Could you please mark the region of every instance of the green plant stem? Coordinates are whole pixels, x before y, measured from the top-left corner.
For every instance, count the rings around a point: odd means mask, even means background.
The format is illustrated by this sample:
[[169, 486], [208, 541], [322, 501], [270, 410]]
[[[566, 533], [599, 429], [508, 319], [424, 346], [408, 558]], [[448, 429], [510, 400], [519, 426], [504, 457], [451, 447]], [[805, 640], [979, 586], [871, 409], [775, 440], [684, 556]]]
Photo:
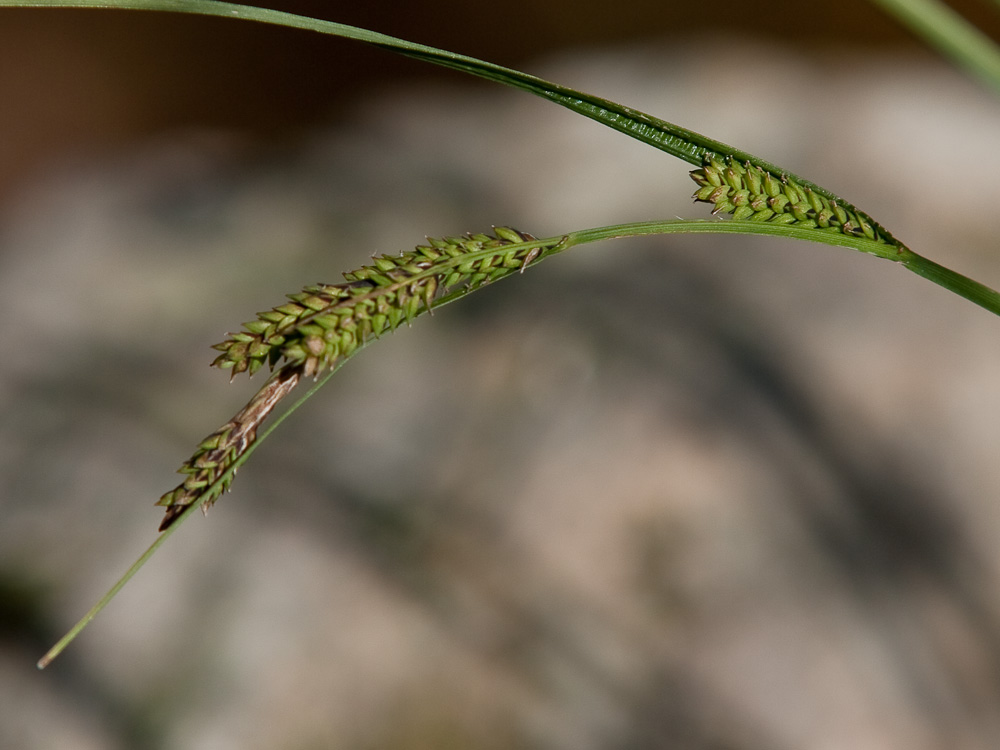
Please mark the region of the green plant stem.
[[563, 240], [564, 249], [580, 244], [615, 238], [678, 233], [724, 233], [757, 234], [803, 240], [853, 249], [898, 263], [912, 272], [960, 296], [995, 314], [1000, 316], [1000, 293], [959, 273], [947, 268], [904, 247], [898, 247], [832, 232], [819, 232], [812, 228], [773, 225], [747, 221], [703, 221], [657, 221], [609, 226], [569, 233]]
[[907, 250], [900, 262], [910, 271], [996, 314], [1000, 316], [1000, 293], [976, 281], [943, 266], [929, 259]]
[[[62, 653], [65, 649], [111, 601], [125, 585], [146, 563], [176, 530], [183, 523], [201, 506], [209, 495], [207, 491], [189, 506], [173, 523], [157, 536], [155, 540], [115, 583], [108, 591], [36, 664], [39, 670], [45, 669], [50, 663]], [[232, 475], [249, 457], [257, 447], [264, 440], [290, 415], [326, 383], [339, 368], [339, 365], [330, 370], [290, 407], [276, 418], [243, 453], [230, 469], [217, 479], [212, 486], [221, 484], [227, 477]]]
[[[1000, 93], [1000, 47], [989, 37], [940, 0], [872, 0], [945, 55]], [[993, 1], [1000, 5], [1000, 0]]]
[[39, 670], [44, 669], [55, 659], [110, 602], [124, 586], [145, 564], [166, 540], [190, 515], [194, 506], [185, 511], [170, 528], [163, 532], [129, 568], [126, 572], [98, 602], [35, 664]]

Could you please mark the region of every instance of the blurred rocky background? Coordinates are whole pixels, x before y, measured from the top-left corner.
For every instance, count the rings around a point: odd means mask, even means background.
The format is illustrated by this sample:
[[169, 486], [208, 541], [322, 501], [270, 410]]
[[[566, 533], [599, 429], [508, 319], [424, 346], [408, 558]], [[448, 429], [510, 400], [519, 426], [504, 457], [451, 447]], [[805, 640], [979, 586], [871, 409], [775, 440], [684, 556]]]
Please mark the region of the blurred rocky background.
[[[892, 264], [842, 250], [763, 238], [676, 236], [588, 245], [446, 308], [364, 351], [263, 445], [208, 517], [187, 523], [64, 655], [41, 674], [33, 663], [152, 542], [162, 512], [152, 506], [198, 441], [239, 409], [259, 384], [209, 369], [212, 343], [286, 294], [423, 239], [509, 224], [540, 236], [621, 221], [706, 214], [692, 203], [686, 165], [539, 100], [348, 42], [227, 21], [137, 13], [0, 10], [0, 405], [0, 748], [57, 750], [399, 749], [988, 750], [1000, 732], [1000, 320]], [[993, 201], [1000, 190], [1000, 103], [860, 1], [754, 16], [743, 5], [646, 2], [612, 8], [595, 3], [385, 3], [378, 9], [305, 1], [279, 6], [478, 55], [629, 104], [786, 165], [858, 203], [921, 253], [1000, 288]]]

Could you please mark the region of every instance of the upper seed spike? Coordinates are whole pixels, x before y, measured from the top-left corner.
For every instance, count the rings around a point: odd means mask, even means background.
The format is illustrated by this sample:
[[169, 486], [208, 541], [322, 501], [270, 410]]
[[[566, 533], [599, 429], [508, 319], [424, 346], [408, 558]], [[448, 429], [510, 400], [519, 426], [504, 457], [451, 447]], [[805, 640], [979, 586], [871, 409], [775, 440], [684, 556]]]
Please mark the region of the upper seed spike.
[[694, 193], [694, 201], [714, 204], [713, 214], [731, 213], [734, 220], [790, 224], [829, 231], [838, 231], [847, 235], [865, 237], [876, 242], [898, 244], [880, 232], [879, 228], [862, 214], [824, 197], [811, 188], [801, 185], [786, 174], [776, 175], [748, 162], [741, 164], [729, 157], [722, 161], [715, 155], [707, 155], [703, 167], [690, 173], [693, 180], [700, 188]]

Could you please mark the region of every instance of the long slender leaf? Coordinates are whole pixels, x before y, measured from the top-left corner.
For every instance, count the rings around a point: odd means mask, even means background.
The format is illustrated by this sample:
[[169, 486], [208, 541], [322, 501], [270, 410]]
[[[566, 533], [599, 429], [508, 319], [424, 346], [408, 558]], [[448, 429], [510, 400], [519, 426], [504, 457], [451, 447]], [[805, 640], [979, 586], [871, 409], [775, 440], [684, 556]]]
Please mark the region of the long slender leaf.
[[560, 105], [689, 163], [700, 165], [707, 156], [730, 157], [741, 163], [750, 163], [774, 174], [785, 174], [800, 184], [862, 216], [887, 239], [897, 242], [890, 233], [870, 216], [839, 196], [781, 167], [754, 155], [635, 109], [512, 69], [475, 58], [348, 25], [262, 8], [208, 0], [0, 0], [0, 7], [37, 7], [108, 8], [189, 13], [259, 22], [315, 32], [368, 43], [428, 62], [464, 72], [525, 91]]
[[[937, 0], [872, 0], [944, 54], [979, 78], [1000, 93], [1000, 47], [989, 37], [944, 3]], [[999, 7], [1000, 0], [994, 0]]]

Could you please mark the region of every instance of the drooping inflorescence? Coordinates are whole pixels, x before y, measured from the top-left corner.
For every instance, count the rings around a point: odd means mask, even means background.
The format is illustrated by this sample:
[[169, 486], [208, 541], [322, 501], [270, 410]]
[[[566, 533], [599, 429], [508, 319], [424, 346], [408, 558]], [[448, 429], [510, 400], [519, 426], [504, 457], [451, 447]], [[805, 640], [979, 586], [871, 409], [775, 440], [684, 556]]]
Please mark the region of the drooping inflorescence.
[[188, 507], [203, 496], [202, 509], [209, 507], [231, 483], [237, 462], [255, 442], [259, 426], [281, 400], [305, 377], [314, 377], [350, 356], [369, 340], [412, 320], [446, 298], [484, 285], [521, 270], [561, 248], [559, 240], [539, 242], [529, 234], [498, 226], [493, 235], [477, 234], [441, 239], [428, 239], [427, 244], [396, 256], [383, 255], [373, 258], [373, 263], [345, 275], [346, 282], [333, 285], [316, 285], [289, 296], [290, 302], [259, 314], [239, 332], [213, 347], [221, 353], [212, 364], [235, 373], [256, 373], [265, 363], [277, 371], [238, 414], [200, 443], [194, 455], [178, 470], [187, 478], [156, 502], [167, 509], [160, 530], [168, 528]]
[[256, 319], [244, 324], [245, 330], [212, 347], [222, 352], [212, 364], [236, 374], [246, 371], [251, 375], [266, 363], [273, 369], [280, 360], [301, 366], [306, 376], [314, 376], [351, 354], [364, 343], [431, 309], [435, 302], [461, 288], [473, 289], [523, 269], [554, 249], [554, 245], [530, 244], [534, 237], [506, 227], [496, 227], [495, 236], [480, 234], [428, 240], [427, 244], [396, 256], [384, 255], [373, 258], [373, 263], [345, 275], [346, 282], [333, 285], [316, 285], [289, 296], [290, 302], [257, 315]]
[[846, 207], [785, 175], [776, 175], [748, 162], [741, 164], [731, 157], [722, 158], [711, 155], [706, 157], [704, 166], [689, 173], [699, 187], [694, 196], [694, 201], [714, 204], [713, 214], [728, 213], [736, 220], [798, 225], [865, 238], [879, 243], [898, 244], [869, 218], [855, 209]]

